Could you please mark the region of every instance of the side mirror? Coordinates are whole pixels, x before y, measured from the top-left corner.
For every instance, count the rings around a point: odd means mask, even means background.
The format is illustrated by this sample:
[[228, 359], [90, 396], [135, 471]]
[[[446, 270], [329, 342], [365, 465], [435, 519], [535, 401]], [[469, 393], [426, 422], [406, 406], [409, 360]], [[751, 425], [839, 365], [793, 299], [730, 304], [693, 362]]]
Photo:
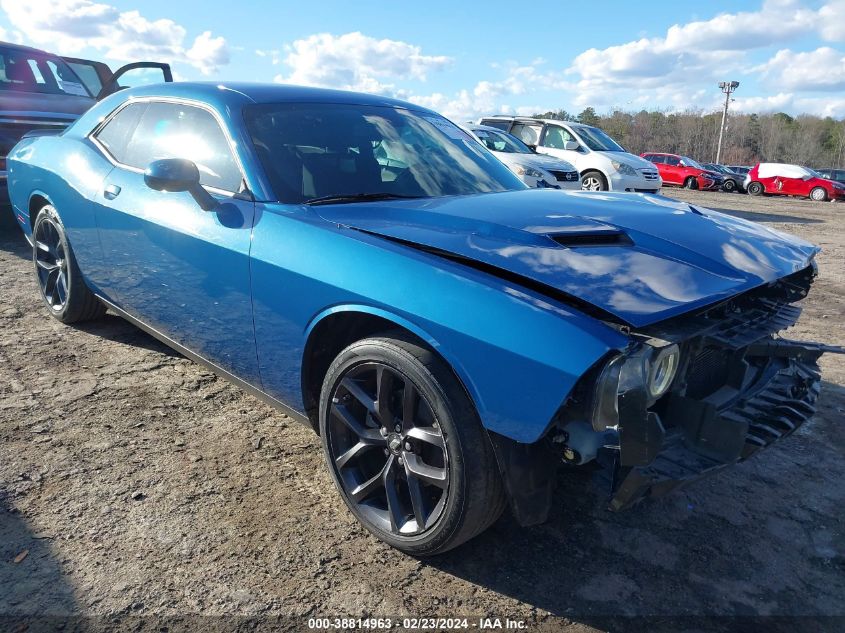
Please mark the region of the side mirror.
[[176, 192], [189, 192], [204, 211], [212, 211], [217, 205], [217, 201], [201, 186], [199, 171], [195, 163], [186, 159], [173, 158], [157, 160], [150, 164], [144, 174], [145, 184], [150, 188], [157, 191]]
[[570, 151], [574, 151], [578, 149], [578, 143], [575, 141], [570, 140], [568, 141], [564, 141], [563, 145], [563, 149], [566, 150]]

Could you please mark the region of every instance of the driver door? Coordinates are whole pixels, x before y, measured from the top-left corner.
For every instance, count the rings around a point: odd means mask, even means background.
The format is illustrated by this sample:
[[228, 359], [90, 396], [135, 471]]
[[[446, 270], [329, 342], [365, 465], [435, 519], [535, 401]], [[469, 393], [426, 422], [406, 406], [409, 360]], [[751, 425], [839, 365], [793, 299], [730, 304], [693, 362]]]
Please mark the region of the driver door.
[[579, 143], [569, 129], [561, 125], [547, 124], [539, 145], [538, 151], [567, 161], [574, 165], [576, 165], [581, 154], [578, 150], [566, 149], [566, 146], [574, 143], [577, 148]]
[[[222, 368], [254, 384], [259, 384], [251, 302], [249, 255], [255, 203], [238, 194], [243, 182], [242, 172], [224, 128], [211, 110], [174, 101], [130, 101], [93, 134], [93, 141], [116, 165], [94, 197], [96, 219], [105, 263], [109, 270], [103, 284], [110, 298], [126, 312]], [[145, 185], [143, 170], [153, 161], [165, 158], [186, 158], [196, 163], [201, 175], [200, 182], [219, 203], [212, 211], [204, 211], [188, 192], [171, 193], [156, 191]]]

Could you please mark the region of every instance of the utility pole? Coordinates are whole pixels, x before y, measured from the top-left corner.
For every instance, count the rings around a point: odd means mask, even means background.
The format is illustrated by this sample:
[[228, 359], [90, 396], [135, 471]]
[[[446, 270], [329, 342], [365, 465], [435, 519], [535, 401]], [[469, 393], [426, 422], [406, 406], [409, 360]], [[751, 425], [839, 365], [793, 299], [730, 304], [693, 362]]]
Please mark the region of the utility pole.
[[730, 98], [731, 93], [734, 92], [739, 85], [739, 81], [731, 81], [729, 82], [719, 82], [718, 86], [725, 95], [725, 101], [719, 135], [716, 158], [716, 164], [720, 164], [722, 144]]

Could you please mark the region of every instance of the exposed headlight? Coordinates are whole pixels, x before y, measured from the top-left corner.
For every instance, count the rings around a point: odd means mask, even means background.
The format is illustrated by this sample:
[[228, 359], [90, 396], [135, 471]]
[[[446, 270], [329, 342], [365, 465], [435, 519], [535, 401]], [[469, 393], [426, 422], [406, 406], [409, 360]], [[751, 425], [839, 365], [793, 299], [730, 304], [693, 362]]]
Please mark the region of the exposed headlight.
[[619, 399], [621, 395], [633, 390], [644, 390], [649, 407], [670, 389], [680, 364], [680, 352], [677, 345], [671, 344], [659, 348], [648, 345], [644, 345], [629, 355], [618, 355], [606, 363], [596, 381], [593, 393], [591, 425], [595, 431], [602, 432], [619, 424]]
[[519, 165], [519, 164], [514, 167], [515, 173], [521, 176], [525, 176], [533, 178], [544, 178], [545, 174], [541, 171], [532, 167], [525, 165]]
[[630, 176], [636, 176], [637, 174], [634, 168], [627, 164], [616, 160], [611, 160], [612, 165], [616, 171], [623, 175]]
[[680, 353], [677, 345], [674, 344], [657, 350], [652, 358], [649, 362], [646, 386], [648, 392], [651, 397], [656, 400], [665, 394], [668, 390], [676, 374], [679, 365]]

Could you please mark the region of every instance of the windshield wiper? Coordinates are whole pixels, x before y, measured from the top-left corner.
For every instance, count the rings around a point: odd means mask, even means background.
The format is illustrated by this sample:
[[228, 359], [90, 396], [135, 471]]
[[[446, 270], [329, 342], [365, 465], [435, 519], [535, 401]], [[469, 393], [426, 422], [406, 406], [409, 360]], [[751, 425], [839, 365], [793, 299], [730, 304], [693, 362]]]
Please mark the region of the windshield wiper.
[[371, 193], [345, 194], [336, 194], [312, 198], [304, 201], [304, 204], [314, 205], [327, 204], [338, 204], [397, 199], [413, 199], [425, 197], [418, 195], [409, 195], [385, 192], [373, 192]]

